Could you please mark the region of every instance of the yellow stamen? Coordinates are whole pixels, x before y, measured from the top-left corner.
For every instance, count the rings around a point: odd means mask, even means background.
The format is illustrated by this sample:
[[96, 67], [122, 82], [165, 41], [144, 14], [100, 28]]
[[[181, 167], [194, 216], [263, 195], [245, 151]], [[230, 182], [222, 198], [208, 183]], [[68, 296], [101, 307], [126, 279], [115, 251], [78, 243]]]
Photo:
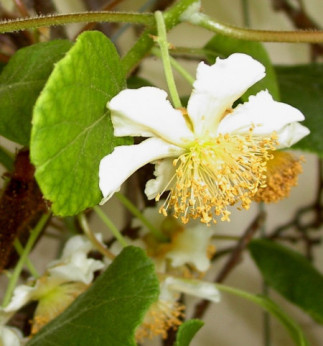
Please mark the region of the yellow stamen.
[[212, 221], [216, 222], [215, 216], [221, 216], [221, 221], [229, 221], [230, 212], [226, 208], [239, 202], [242, 208], [249, 209], [252, 198], [260, 186], [265, 186], [266, 178], [266, 162], [272, 158], [271, 151], [275, 150], [277, 144], [277, 137], [275, 133], [266, 138], [253, 135], [252, 127], [246, 135], [237, 135], [221, 134], [204, 142], [197, 140], [190, 146], [186, 152], [173, 162], [177, 172], [168, 186], [172, 186], [169, 194], [160, 210], [166, 216], [168, 209], [172, 208], [174, 217], [181, 219], [184, 224], [191, 218], [195, 219], [200, 218], [202, 222], [208, 224]]
[[303, 158], [298, 158], [291, 154], [286, 152], [277, 151], [273, 153], [273, 159], [267, 162], [266, 185], [258, 189], [257, 193], [252, 197], [257, 203], [262, 201], [266, 203], [276, 202], [284, 198], [289, 196], [291, 188], [297, 185], [298, 177], [299, 174], [302, 173], [302, 167], [301, 163], [303, 160]]
[[182, 319], [183, 321], [185, 306], [175, 301], [173, 302], [169, 301], [159, 300], [151, 306], [145, 316], [144, 321], [139, 327], [136, 332], [136, 340], [139, 342], [143, 341], [143, 339], [147, 338], [151, 339], [155, 336], [160, 335], [164, 340], [167, 336], [167, 333], [170, 328], [177, 329], [180, 324], [182, 324]]

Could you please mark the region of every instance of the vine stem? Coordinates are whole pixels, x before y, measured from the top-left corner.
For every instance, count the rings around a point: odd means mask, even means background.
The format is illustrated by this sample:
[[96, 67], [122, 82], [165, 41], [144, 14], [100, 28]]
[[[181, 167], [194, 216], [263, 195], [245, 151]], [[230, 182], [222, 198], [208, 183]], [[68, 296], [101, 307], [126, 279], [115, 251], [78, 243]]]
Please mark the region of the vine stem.
[[162, 12], [157, 10], [155, 13], [155, 17], [157, 24], [157, 29], [158, 37], [154, 39], [159, 45], [166, 79], [170, 95], [172, 99], [175, 108], [181, 108], [182, 106], [176, 86], [172, 70], [169, 54], [169, 44], [167, 40], [166, 28]]
[[33, 230], [31, 230], [29, 238], [25, 247], [13, 272], [3, 299], [2, 307], [6, 307], [9, 303], [19, 278], [24, 265], [30, 252], [38, 237], [51, 215], [50, 213], [48, 214], [43, 214], [39, 221]]
[[154, 24], [154, 15], [147, 13], [143, 14], [122, 12], [102, 11], [90, 11], [88, 12], [66, 14], [57, 14], [45, 16], [32, 17], [28, 18], [9, 20], [0, 22], [0, 33], [10, 32], [29, 29], [33, 29], [41, 27], [46, 27], [73, 23], [96, 22], [123, 22], [137, 24], [143, 24], [148, 26]]
[[134, 216], [141, 221], [143, 225], [147, 227], [157, 240], [164, 242], [168, 240], [168, 238], [158, 229], [149, 221], [145, 218], [139, 209], [126, 197], [122, 194], [116, 191], [115, 195], [119, 200], [133, 215]]
[[[193, 76], [179, 63], [177, 62], [178, 61], [171, 56], [169, 57], [172, 67], [192, 86], [195, 80]], [[151, 52], [156, 56], [160, 58], [161, 58], [161, 52], [159, 49], [155, 48], [153, 48]]]
[[84, 214], [85, 213], [82, 213], [78, 215], [78, 219], [80, 223], [80, 225], [83, 231], [98, 251], [104, 256], [112, 260], [115, 258], [115, 255], [110, 252], [107, 248], [102, 245], [100, 241], [96, 238], [94, 233], [92, 231], [89, 226], [86, 218]]
[[[271, 323], [270, 316], [268, 312], [264, 311], [263, 316], [263, 342], [264, 346], [270, 346], [271, 344]], [[269, 287], [266, 283], [264, 279], [262, 279], [262, 293], [265, 297], [269, 298]], [[260, 234], [261, 238], [266, 238], [266, 225], [265, 220], [260, 227]], [[265, 206], [263, 202], [262, 202], [258, 204], [258, 207], [259, 213], [264, 213], [265, 215]]]
[[114, 236], [120, 243], [123, 247], [126, 247], [128, 245], [126, 241], [118, 229], [108, 217], [98, 206], [94, 206], [93, 209], [95, 212], [100, 218], [104, 223], [110, 230]]
[[[125, 74], [125, 75], [129, 75], [139, 62], [144, 58], [154, 45], [153, 36], [156, 36], [157, 31], [155, 20], [153, 25], [145, 30], [134, 45], [121, 60]], [[199, 3], [199, 0], [180, 0], [164, 13], [165, 26], [167, 31], [175, 26], [182, 21], [183, 13], [196, 3]]]
[[[32, 276], [37, 279], [40, 276], [36, 269], [32, 263], [27, 256], [26, 261], [26, 265]], [[14, 242], [14, 246], [16, 250], [20, 257], [22, 255], [24, 250], [23, 247], [18, 239], [17, 238]]]
[[252, 41], [273, 42], [300, 43], [323, 43], [323, 30], [308, 30], [304, 31], [300, 30], [296, 31], [280, 31], [258, 30], [243, 28], [224, 24], [210, 19], [207, 15], [200, 13], [196, 13], [191, 16], [185, 18], [186, 21], [216, 33], [232, 37], [239, 39]]

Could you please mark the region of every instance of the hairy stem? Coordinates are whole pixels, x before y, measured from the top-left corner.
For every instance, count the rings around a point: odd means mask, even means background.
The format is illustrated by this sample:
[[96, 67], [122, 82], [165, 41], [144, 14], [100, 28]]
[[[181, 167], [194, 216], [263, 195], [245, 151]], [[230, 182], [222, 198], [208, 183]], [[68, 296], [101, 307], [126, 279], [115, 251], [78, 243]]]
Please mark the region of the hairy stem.
[[21, 19], [9, 20], [0, 22], [0, 33], [10, 32], [29, 29], [33, 29], [41, 27], [46, 27], [73, 23], [100, 22], [123, 22], [137, 24], [152, 25], [154, 22], [154, 18], [153, 14], [144, 14], [120, 12], [98, 11], [93, 11], [87, 12], [65, 14], [58, 14], [45, 16], [41, 16]]
[[239, 39], [252, 41], [273, 42], [305, 43], [319, 43], [323, 42], [323, 31], [319, 30], [293, 31], [279, 31], [257, 30], [242, 28], [224, 24], [210, 19], [207, 15], [200, 13], [195, 13], [193, 16], [186, 18], [187, 21], [193, 24], [197, 25], [213, 32], [232, 37]]

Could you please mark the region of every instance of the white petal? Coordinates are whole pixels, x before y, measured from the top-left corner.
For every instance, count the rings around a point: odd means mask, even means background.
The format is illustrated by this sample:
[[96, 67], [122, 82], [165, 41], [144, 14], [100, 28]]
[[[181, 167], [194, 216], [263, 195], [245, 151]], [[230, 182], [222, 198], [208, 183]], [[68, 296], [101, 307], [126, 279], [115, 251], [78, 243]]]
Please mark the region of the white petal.
[[63, 250], [62, 254], [61, 259], [66, 258], [72, 255], [77, 252], [81, 252], [85, 254], [88, 254], [93, 248], [93, 246], [89, 239], [84, 236], [78, 235], [70, 238], [66, 243]]
[[168, 190], [172, 187], [172, 183], [170, 183], [175, 173], [175, 169], [173, 165], [173, 159], [165, 159], [161, 161], [157, 162], [156, 161], [154, 174], [156, 177], [156, 179], [152, 179], [147, 182], [145, 189], [145, 193], [148, 199], [152, 199], [156, 197], [158, 193], [162, 193], [164, 190]]
[[13, 296], [10, 302], [3, 310], [6, 312], [14, 312], [18, 310], [33, 299], [34, 292], [37, 290], [37, 287], [33, 287], [25, 285], [20, 285], [15, 288], [15, 289], [13, 293]]
[[199, 136], [203, 136], [207, 131], [211, 132], [215, 132], [218, 124], [226, 110], [231, 108], [234, 101], [240, 97], [248, 88], [265, 76], [265, 69], [263, 65], [249, 56], [244, 54], [237, 53], [232, 55], [225, 59], [217, 58], [216, 62], [213, 66], [209, 66], [202, 62], [198, 65], [197, 72], [197, 78], [194, 84], [194, 88], [188, 104], [188, 113], [194, 125], [194, 132]]
[[212, 301], [215, 302], [220, 302], [220, 293], [216, 287], [215, 284], [204, 281], [199, 280], [187, 279], [182, 279], [171, 277], [167, 277], [165, 282], [169, 287], [169, 289], [175, 290], [181, 292]]
[[310, 130], [306, 127], [302, 125], [297, 122], [292, 122], [294, 123], [289, 124], [284, 127], [278, 132], [277, 131], [278, 137], [278, 142], [279, 144], [278, 149], [290, 147], [291, 146], [299, 141], [310, 133]]
[[103, 268], [104, 266], [103, 262], [98, 260], [87, 258], [85, 254], [81, 252], [76, 252], [69, 258], [48, 269], [51, 278], [59, 280], [62, 282], [82, 282], [86, 284], [91, 283], [94, 277], [94, 272]]
[[125, 180], [137, 170], [144, 165], [153, 161], [167, 157], [177, 157], [183, 152], [182, 148], [169, 144], [157, 138], [150, 138], [137, 145], [121, 146], [115, 148], [113, 152], [102, 159], [100, 163], [99, 174], [100, 181], [99, 184], [101, 190], [104, 198], [101, 202], [101, 205], [108, 200], [115, 192], [120, 190], [120, 187]]
[[252, 125], [255, 126], [252, 134], [259, 135], [269, 135], [274, 131], [278, 132], [287, 125], [293, 122], [304, 120], [304, 115], [297, 109], [285, 103], [274, 101], [271, 95], [266, 91], [261, 91], [255, 96], [251, 96], [248, 102], [238, 106], [232, 113], [227, 115], [220, 123], [218, 130], [218, 133], [228, 133], [233, 132], [242, 134], [247, 133]]
[[108, 107], [111, 111], [111, 117], [114, 127], [114, 134], [117, 136], [138, 136], [149, 137], [154, 136], [159, 137], [174, 144], [179, 145], [184, 144], [193, 139], [193, 134], [187, 125], [181, 111], [174, 109], [167, 99], [167, 93], [160, 89], [152, 87], [143, 87], [138, 89], [126, 89], [122, 91], [117, 95], [108, 103]]
[[208, 256], [208, 247], [210, 244], [210, 239], [214, 233], [212, 229], [204, 225], [197, 224], [196, 226], [185, 226], [183, 232], [179, 233], [177, 237], [174, 241], [172, 249], [168, 252], [165, 257], [171, 259], [171, 265], [174, 267], [178, 267], [187, 264], [191, 264], [195, 266], [198, 271], [204, 272], [209, 269], [210, 264], [210, 260]]
[[[85, 236], [77, 235], [69, 239], [65, 245], [61, 258], [50, 262], [47, 269], [50, 274], [49, 278], [51, 281], [56, 280], [58, 284], [62, 282], [74, 281], [89, 284], [93, 279], [95, 271], [102, 269], [104, 265], [102, 261], [87, 258], [88, 253], [95, 248], [90, 241]], [[102, 241], [102, 234], [96, 234], [97, 241]]]
[[18, 346], [22, 345], [22, 336], [19, 330], [15, 328], [0, 326], [0, 345], [5, 346]]

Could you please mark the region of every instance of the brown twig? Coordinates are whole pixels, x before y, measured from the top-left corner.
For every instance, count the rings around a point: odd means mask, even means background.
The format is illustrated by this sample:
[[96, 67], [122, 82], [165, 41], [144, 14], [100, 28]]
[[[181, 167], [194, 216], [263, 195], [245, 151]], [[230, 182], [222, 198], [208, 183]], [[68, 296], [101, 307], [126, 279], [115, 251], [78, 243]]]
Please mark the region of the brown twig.
[[22, 16], [23, 17], [29, 17], [29, 14], [27, 9], [24, 3], [22, 2], [24, 1], [18, 0], [13, 0], [14, 3], [16, 7]]
[[[263, 223], [265, 219], [265, 212], [260, 212], [255, 218], [243, 234], [235, 247], [231, 253], [231, 254], [227, 261], [223, 267], [220, 271], [215, 279], [215, 282], [219, 283], [223, 282], [235, 267], [240, 263], [242, 252], [244, 251], [255, 234], [259, 229]], [[193, 318], [202, 318], [210, 304], [210, 301], [206, 300], [202, 300], [195, 306], [195, 310], [193, 314]]]

